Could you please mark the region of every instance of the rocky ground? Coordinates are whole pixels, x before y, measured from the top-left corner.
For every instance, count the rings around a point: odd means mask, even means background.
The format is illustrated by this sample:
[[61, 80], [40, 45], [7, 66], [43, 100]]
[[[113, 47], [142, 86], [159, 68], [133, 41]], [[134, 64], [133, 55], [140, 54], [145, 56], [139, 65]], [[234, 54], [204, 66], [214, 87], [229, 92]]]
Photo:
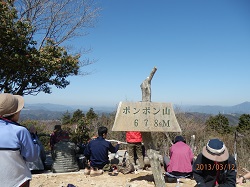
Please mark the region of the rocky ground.
[[[121, 173], [114, 175], [111, 173], [105, 173], [99, 176], [91, 177], [88, 175], [84, 175], [83, 170], [78, 171], [80, 172], [64, 173], [51, 173], [51, 172], [40, 174], [33, 174], [33, 178], [31, 182], [31, 187], [67, 187], [68, 184], [72, 184], [77, 187], [154, 187], [153, 176], [151, 171], [142, 171], [138, 173], [130, 174], [125, 175]], [[194, 180], [188, 179], [180, 179], [180, 186], [187, 187], [195, 187], [196, 183]], [[166, 181], [166, 187], [176, 187], [176, 181], [170, 182]], [[250, 182], [249, 182], [241, 186], [250, 187]], [[238, 184], [237, 187], [241, 187]]]

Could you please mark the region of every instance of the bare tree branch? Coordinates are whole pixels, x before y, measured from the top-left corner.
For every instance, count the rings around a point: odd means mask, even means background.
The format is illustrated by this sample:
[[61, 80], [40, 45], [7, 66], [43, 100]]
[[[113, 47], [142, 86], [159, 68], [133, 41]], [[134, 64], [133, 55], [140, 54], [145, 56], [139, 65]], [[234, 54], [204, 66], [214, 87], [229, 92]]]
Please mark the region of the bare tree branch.
[[38, 43], [39, 49], [44, 46], [45, 42], [48, 38], [54, 40], [56, 45], [59, 45], [68, 40], [74, 37], [86, 35], [88, 33], [87, 28], [90, 28], [94, 26], [101, 9], [97, 7], [94, 0], [17, 0], [16, 2], [17, 8], [21, 11], [19, 12], [21, 19], [25, 19], [30, 22], [31, 25], [34, 26], [34, 31], [38, 39]]

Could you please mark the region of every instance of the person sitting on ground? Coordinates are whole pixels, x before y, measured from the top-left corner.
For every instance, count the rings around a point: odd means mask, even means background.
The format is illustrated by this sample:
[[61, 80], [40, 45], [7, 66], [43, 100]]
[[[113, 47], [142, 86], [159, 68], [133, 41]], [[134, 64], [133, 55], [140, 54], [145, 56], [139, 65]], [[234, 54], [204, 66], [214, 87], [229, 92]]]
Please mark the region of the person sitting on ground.
[[137, 165], [136, 161], [138, 158], [139, 165], [137, 169], [144, 169], [144, 159], [142, 149], [142, 137], [141, 132], [137, 131], [127, 131], [126, 134], [127, 148], [127, 152], [129, 157], [126, 162], [126, 168], [123, 173], [125, 174], [130, 173], [135, 171], [135, 165]]
[[112, 153], [116, 153], [118, 151], [120, 142], [117, 142], [117, 145], [114, 147], [111, 143], [111, 142], [105, 140], [105, 139], [107, 136], [108, 130], [106, 127], [102, 126], [98, 128], [98, 136], [97, 138], [90, 141], [87, 145], [84, 151], [84, 154], [89, 161], [90, 159], [90, 165], [91, 169], [86, 171], [85, 175], [86, 174], [89, 174], [95, 176], [95, 175], [99, 175], [103, 173], [103, 171], [109, 171], [111, 170], [111, 166], [108, 155], [109, 151]]
[[193, 174], [194, 178], [197, 183], [197, 187], [218, 187], [216, 186], [223, 187], [235, 187], [236, 185], [236, 174], [237, 170], [235, 160], [229, 153], [228, 150], [222, 141], [216, 138], [214, 139], [210, 139], [207, 144], [207, 145], [203, 147], [202, 152], [197, 157], [193, 165]]
[[55, 173], [74, 172], [79, 170], [79, 168], [76, 155], [78, 153], [79, 149], [76, 144], [70, 141], [70, 137], [68, 136], [64, 136], [64, 138], [54, 145], [52, 152], [52, 158], [54, 162], [53, 161], [52, 168], [52, 172]]
[[176, 176], [192, 176], [192, 163], [194, 156], [192, 151], [189, 145], [187, 145], [185, 139], [181, 136], [176, 136], [174, 142], [174, 143], [170, 148], [170, 154], [169, 152], [170, 160], [168, 157], [164, 156], [164, 164], [166, 165], [166, 169], [169, 174]]
[[51, 152], [53, 149], [55, 144], [59, 142], [60, 140], [69, 138], [69, 136], [68, 132], [67, 132], [63, 130], [62, 131], [61, 125], [55, 125], [54, 128], [54, 130], [50, 137], [50, 142]]
[[24, 100], [22, 96], [5, 93], [0, 94], [0, 157], [0, 169], [1, 167], [0, 176], [1, 186], [10, 187], [21, 187], [29, 187], [30, 181], [32, 177], [31, 173], [25, 162], [27, 161], [32, 162], [36, 160], [39, 156], [40, 150], [39, 146], [35, 140], [32, 140], [30, 133], [26, 128], [17, 123], [19, 119], [20, 113], [24, 105]]
[[250, 179], [250, 172], [246, 173], [245, 175], [241, 176], [238, 178], [237, 179], [237, 184], [243, 185], [241, 184], [246, 183], [246, 180], [249, 179]]

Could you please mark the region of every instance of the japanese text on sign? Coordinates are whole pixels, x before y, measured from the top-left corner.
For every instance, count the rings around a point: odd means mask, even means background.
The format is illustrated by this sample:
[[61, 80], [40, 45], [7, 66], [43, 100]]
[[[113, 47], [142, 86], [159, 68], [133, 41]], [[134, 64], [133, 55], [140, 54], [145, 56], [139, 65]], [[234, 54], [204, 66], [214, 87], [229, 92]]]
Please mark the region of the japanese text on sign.
[[143, 131], [147, 132], [151, 131], [164, 132], [182, 132], [177, 121], [171, 103], [165, 103], [143, 102], [120, 102], [117, 111], [115, 120], [114, 125], [112, 130], [117, 131], [129, 131], [133, 130], [138, 131]]

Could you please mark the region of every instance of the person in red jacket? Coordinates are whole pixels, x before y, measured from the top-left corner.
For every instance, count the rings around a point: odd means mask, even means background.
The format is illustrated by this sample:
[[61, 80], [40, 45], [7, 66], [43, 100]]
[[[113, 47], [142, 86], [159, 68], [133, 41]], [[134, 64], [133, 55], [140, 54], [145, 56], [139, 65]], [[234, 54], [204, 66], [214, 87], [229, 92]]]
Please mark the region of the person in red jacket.
[[127, 164], [130, 165], [131, 169], [130, 172], [132, 172], [136, 169], [134, 169], [134, 165], [136, 165], [135, 153], [137, 157], [139, 162], [139, 166], [138, 169], [143, 169], [144, 167], [144, 163], [142, 151], [142, 136], [140, 132], [134, 131], [127, 131], [126, 134], [126, 140], [128, 144], [127, 145], [127, 150], [129, 157]]

